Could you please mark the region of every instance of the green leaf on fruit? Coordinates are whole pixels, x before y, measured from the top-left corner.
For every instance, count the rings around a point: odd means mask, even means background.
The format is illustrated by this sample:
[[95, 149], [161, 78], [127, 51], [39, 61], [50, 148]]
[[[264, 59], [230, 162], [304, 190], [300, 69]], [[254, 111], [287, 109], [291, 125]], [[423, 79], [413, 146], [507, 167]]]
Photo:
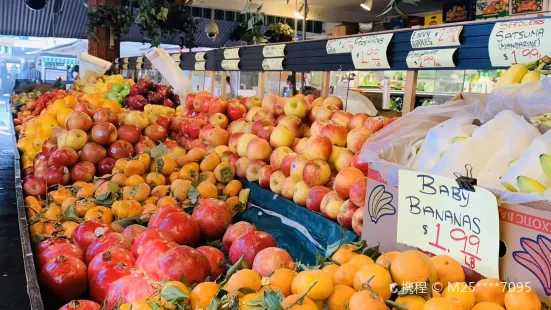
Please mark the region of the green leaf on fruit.
[[179, 302], [177, 301], [182, 301], [189, 298], [181, 289], [175, 286], [168, 286], [162, 290], [161, 295], [163, 297], [167, 300], [170, 301]]
[[180, 278], [179, 282], [183, 283], [186, 287], [190, 288], [191, 286], [184, 275]]
[[209, 241], [205, 244], [208, 246], [210, 246], [218, 249], [222, 249], [222, 241], [220, 240], [212, 240], [214, 241]]
[[191, 186], [188, 192], [188, 198], [192, 201], [190, 202], [195, 203], [200, 195], [200, 194], [196, 189], [194, 186]]
[[161, 310], [160, 306], [155, 302], [151, 301], [148, 301], [147, 303], [152, 310]]
[[243, 212], [247, 209], [246, 205], [240, 202], [231, 208], [232, 215], [234, 215]]
[[325, 254], [325, 258], [329, 258], [330, 257], [338, 250], [341, 245], [342, 240], [339, 240], [333, 243], [328, 245]]
[[117, 183], [110, 181], [108, 181], [108, 190], [112, 193], [118, 193], [120, 189], [119, 185]]
[[168, 154], [168, 149], [166, 145], [162, 143], [159, 144], [159, 145], [154, 148], [150, 150], [150, 153], [151, 157], [155, 159], [155, 160], [163, 156], [164, 155]]
[[248, 287], [243, 287], [238, 290], [238, 291], [244, 294], [247, 294], [256, 293], [256, 290], [253, 289]]
[[229, 198], [228, 197], [227, 195], [220, 195], [222, 196], [218, 196], [218, 200], [225, 201]]
[[83, 220], [79, 218], [77, 213], [73, 205], [68, 205], [63, 212], [63, 217], [64, 215], [65, 220], [69, 221], [73, 221], [79, 223], [83, 222], [81, 221]]
[[284, 295], [279, 290], [265, 289], [264, 294], [264, 302], [267, 309], [274, 310], [283, 310], [281, 303], [284, 299]]
[[227, 270], [226, 275], [224, 278], [221, 278], [217, 279], [217, 283], [220, 284], [220, 287], [224, 287], [223, 286], [229, 279], [234, 274], [241, 268], [239, 267], [243, 267], [244, 261], [244, 255], [242, 255], [238, 261]]

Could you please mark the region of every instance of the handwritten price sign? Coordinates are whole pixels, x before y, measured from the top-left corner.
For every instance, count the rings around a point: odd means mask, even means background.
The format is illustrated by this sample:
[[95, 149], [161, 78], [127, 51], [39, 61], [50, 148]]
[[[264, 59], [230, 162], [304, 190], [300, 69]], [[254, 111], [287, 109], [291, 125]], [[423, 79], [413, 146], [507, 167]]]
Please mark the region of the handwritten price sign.
[[354, 45], [354, 42], [356, 38], [342, 38], [340, 39], [328, 40], [326, 46], [327, 55], [328, 54], [336, 54], [351, 53]]
[[531, 20], [519, 20], [504, 22], [499, 22], [495, 24], [489, 39], [489, 43], [488, 47], [491, 62], [493, 67], [505, 67], [519, 63], [526, 63], [534, 61], [546, 55], [551, 55], [551, 40], [548, 39], [551, 34], [551, 21], [544, 19], [533, 19]]
[[263, 70], [269, 71], [272, 70], [277, 70], [282, 71], [283, 69], [283, 62], [284, 58], [266, 58], [268, 59], [264, 59], [262, 64]]
[[452, 46], [456, 46], [461, 45], [459, 38], [461, 32], [464, 26], [459, 26], [457, 27], [451, 27], [431, 29], [421, 30], [414, 31], [410, 39], [411, 45], [414, 48], [419, 48]]
[[199, 61], [194, 64], [194, 69], [197, 71], [204, 71], [204, 69], [205, 71], [206, 61]]
[[197, 61], [201, 61], [205, 60], [206, 52], [197, 52], [195, 55], [195, 60]]
[[281, 44], [277, 45], [272, 45], [264, 46], [263, 49], [263, 56], [267, 58], [272, 57], [283, 57], [285, 56], [284, 51], [286, 45], [284, 44]]
[[455, 67], [453, 59], [453, 55], [457, 49], [453, 48], [454, 49], [444, 49], [422, 50], [410, 51], [407, 56], [406, 61], [408, 68], [436, 68]]
[[475, 187], [475, 192], [470, 192], [459, 188], [455, 180], [449, 178], [413, 171], [399, 170], [398, 224], [397, 241], [436, 254], [446, 254], [454, 258], [464, 266], [477, 272], [489, 278], [499, 278], [499, 218], [496, 198], [492, 193], [479, 187]]
[[239, 70], [239, 64], [240, 60], [222, 60], [221, 67], [222, 65], [222, 68], [228, 71], [231, 70]]
[[224, 49], [224, 59], [239, 59], [239, 52], [240, 48], [227, 48], [229, 49]]
[[365, 36], [355, 38], [354, 45], [351, 53], [354, 65], [356, 69], [388, 69], [390, 66], [387, 57], [387, 48], [394, 34], [390, 33], [389, 34], [385, 34]]

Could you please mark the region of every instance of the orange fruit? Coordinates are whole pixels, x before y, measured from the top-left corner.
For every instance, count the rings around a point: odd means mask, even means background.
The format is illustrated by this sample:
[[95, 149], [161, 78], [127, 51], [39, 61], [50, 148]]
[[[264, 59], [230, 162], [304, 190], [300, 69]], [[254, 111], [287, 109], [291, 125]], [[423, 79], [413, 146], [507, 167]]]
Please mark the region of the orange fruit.
[[168, 185], [160, 185], [155, 187], [154, 187], [151, 192], [151, 196], [162, 198], [166, 196], [168, 196], [170, 188]]
[[335, 264], [331, 264], [326, 266], [321, 270], [327, 273], [331, 278], [332, 280], [336, 272], [339, 267], [339, 266]]
[[179, 171], [176, 171], [172, 172], [169, 176], [169, 183], [171, 183], [175, 181], [175, 180], [179, 178]]
[[359, 255], [354, 256], [350, 259], [348, 263], [350, 264], [354, 264], [362, 266], [372, 264], [374, 264], [374, 262], [369, 256], [361, 254], [357, 254]]
[[202, 309], [206, 309], [214, 298], [219, 288], [219, 285], [213, 282], [202, 282], [197, 285], [191, 292], [190, 297], [191, 309], [195, 309], [199, 308]]
[[145, 168], [150, 167], [151, 163], [151, 158], [149, 154], [147, 153], [141, 153], [137, 156], [137, 160], [138, 160], [142, 163]]
[[156, 205], [158, 200], [160, 199], [157, 197], [156, 197], [151, 196], [147, 198], [143, 203], [144, 205], [147, 204], [151, 204]]
[[393, 280], [400, 286], [404, 285], [407, 283], [418, 283], [430, 281], [432, 283], [437, 282], [437, 275], [435, 266], [427, 255], [417, 250], [408, 250], [397, 255], [392, 261], [390, 265], [390, 270]]
[[462, 310], [462, 307], [450, 300], [442, 297], [437, 297], [435, 298], [429, 299], [424, 305], [422, 309], [423, 310]]
[[157, 160], [158, 170], [161, 173], [167, 176], [174, 172], [175, 170], [178, 166], [176, 160], [174, 160], [171, 156], [167, 155], [163, 155]]
[[116, 173], [111, 177], [111, 181], [119, 185], [119, 186], [123, 186], [127, 184], [126, 183], [127, 177], [123, 174], [125, 173]]
[[97, 205], [93, 199], [81, 199], [83, 200], [78, 200], [76, 201], [74, 206], [78, 216], [80, 217], [84, 217], [87, 212], [92, 208], [97, 206]]
[[157, 207], [161, 208], [159, 207], [170, 205], [178, 205], [178, 202], [173, 198], [169, 196], [165, 196], [158, 199], [158, 200], [156, 203]]
[[216, 153], [213, 152], [205, 156], [202, 160], [200, 164], [200, 170], [203, 171], [210, 171], [212, 172], [220, 162], [220, 156]]
[[249, 302], [261, 296], [261, 294], [257, 293], [251, 293], [244, 296], [239, 299], [239, 310], [247, 310], [256, 309], [256, 307], [248, 305]]
[[133, 175], [141, 175], [145, 173], [145, 167], [141, 161], [133, 159], [134, 160], [129, 160], [125, 166], [123, 171], [126, 176], [129, 177]]
[[438, 255], [431, 258], [430, 259], [433, 263], [436, 269], [438, 279], [444, 289], [449, 283], [460, 282], [465, 282], [465, 275], [462, 267], [456, 260], [451, 257], [447, 255]]
[[102, 206], [95, 206], [97, 207], [90, 208], [86, 213], [84, 217], [85, 221], [98, 220], [102, 221], [105, 224], [110, 224], [113, 220], [113, 214], [110, 208], [109, 208]]
[[351, 258], [359, 254], [355, 252], [352, 251], [356, 249], [353, 245], [351, 245], [347, 244], [340, 247], [331, 257], [334, 260], [342, 264], [349, 262]]
[[400, 254], [400, 252], [396, 251], [393, 251], [389, 252], [383, 253], [377, 258], [376, 263], [387, 269], [389, 268], [390, 264], [394, 259], [394, 258]]
[[470, 310], [506, 310], [500, 305], [495, 303], [489, 302], [481, 302], [481, 303], [474, 304], [476, 305]]
[[237, 291], [242, 288], [249, 288], [254, 290], [259, 291], [261, 287], [261, 279], [259, 275], [255, 271], [248, 269], [242, 269], [237, 272], [231, 276], [228, 282], [228, 292], [239, 295], [243, 294]]
[[78, 103], [78, 99], [74, 96], [72, 95], [68, 95], [63, 98], [66, 103], [70, 108], [74, 108]]
[[333, 277], [333, 281], [334, 285], [345, 285], [351, 287], [353, 286], [353, 282], [354, 278], [355, 275], [362, 266], [354, 264], [346, 263], [340, 266], [336, 271]]
[[351, 310], [388, 310], [384, 300], [374, 292], [366, 290], [362, 290], [353, 294], [350, 299], [348, 309]]
[[348, 286], [344, 285], [335, 285], [331, 294], [325, 301], [326, 305], [329, 310], [348, 310], [348, 305], [352, 295], [356, 294], [355, 290]]
[[233, 210], [234, 207], [239, 204], [239, 197], [235, 196], [231, 197], [229, 197], [225, 202], [228, 207], [231, 209], [229, 210]]
[[123, 189], [123, 199], [126, 200], [135, 200], [139, 202], [145, 201], [149, 196], [151, 192], [151, 190], [148, 184], [146, 183], [142, 183], [144, 184], [138, 184], [134, 186], [130, 187], [131, 186], [125, 186]]
[[293, 294], [304, 294], [314, 282], [318, 281], [308, 293], [306, 296], [314, 301], [323, 300], [330, 296], [332, 292], [333, 288], [333, 282], [327, 273], [321, 270], [309, 270], [298, 273], [293, 280], [291, 287]]
[[314, 302], [316, 305], [318, 309], [319, 310], [323, 310], [325, 305], [324, 301], [323, 300], [319, 300]]
[[54, 203], [61, 205], [65, 199], [72, 197], [72, 193], [69, 189], [65, 188], [60, 188], [60, 189], [50, 192], [49, 195]]
[[58, 206], [53, 204], [51, 204], [43, 210], [45, 210], [44, 214], [43, 212], [43, 217], [48, 220], [53, 221], [59, 221], [57, 220], [61, 219], [62, 213], [61, 207]]
[[475, 303], [489, 302], [504, 306], [504, 300], [507, 290], [504, 283], [499, 280], [495, 279], [483, 279], [478, 281], [474, 287], [475, 299]]
[[288, 296], [292, 294], [291, 287], [292, 283], [296, 273], [292, 270], [284, 268], [280, 268], [275, 270], [271, 276], [262, 278], [261, 282], [264, 288], [268, 287], [272, 289], [272, 290], [279, 289], [284, 296]]
[[113, 100], [108, 100], [108, 99], [104, 101], [102, 105], [103, 108], [108, 108], [116, 112], [117, 114], [121, 109], [121, 105], [117, 102]]
[[125, 185], [128, 186], [134, 186], [140, 184], [144, 184], [145, 182], [144, 178], [142, 176], [138, 175], [133, 175], [126, 178]]
[[115, 164], [115, 168], [121, 171], [125, 171], [124, 170], [128, 162], [128, 160], [124, 158], [120, 158], [116, 160]]
[[188, 197], [188, 192], [192, 185], [190, 181], [188, 180], [181, 179], [177, 179], [170, 184], [170, 190], [172, 194], [177, 200], [182, 201], [186, 200]]
[[165, 185], [166, 183], [166, 179], [164, 175], [160, 173], [156, 172], [151, 172], [147, 174], [145, 179], [146, 183], [153, 187], [160, 185]]
[[363, 286], [365, 287], [367, 283], [373, 292], [374, 292], [381, 296], [385, 300], [390, 298], [391, 294], [390, 286], [393, 282], [391, 277], [388, 271], [384, 268], [376, 264], [372, 264], [361, 267], [355, 275], [353, 279], [353, 286], [356, 291], [359, 291]]
[[241, 189], [242, 189], [242, 185], [240, 181], [236, 180], [232, 180], [226, 184], [223, 190], [223, 194], [229, 196], [229, 197], [236, 196], [237, 196]]
[[315, 302], [310, 299], [311, 298], [305, 297], [302, 302], [303, 303], [297, 303], [298, 301], [302, 296], [301, 294], [294, 294], [285, 298], [281, 303], [282, 308], [286, 310], [319, 310], [319, 309]]
[[76, 194], [76, 198], [79, 199], [83, 199], [88, 198], [92, 196], [94, 192], [94, 188], [93, 184], [89, 183], [85, 183], [87, 184], [83, 184], [77, 192]]
[[[415, 295], [407, 295], [403, 296], [400, 296], [394, 301], [398, 304], [406, 306], [409, 310], [422, 310], [423, 307], [425, 303], [425, 299], [423, 297]], [[395, 310], [395, 308], [392, 309]]]
[[197, 163], [193, 162], [191, 163], [186, 164], [180, 169], [179, 174], [179, 178], [182, 179], [188, 180], [192, 182], [197, 180], [199, 175], [199, 168]]
[[216, 185], [216, 179], [213, 172], [209, 171], [205, 171], [200, 173], [198, 179], [198, 183], [208, 182], [209, 183]]
[[199, 192], [201, 198], [205, 199], [206, 198], [217, 198], [218, 196], [218, 191], [215, 185], [211, 183], [207, 182], [203, 182], [196, 187], [197, 192]]
[[188, 163], [201, 161], [207, 154], [207, 153], [206, 149], [200, 148], [192, 148], [185, 156], [181, 156], [178, 160], [178, 164], [179, 166], [183, 166]]
[[475, 303], [475, 294], [472, 288], [467, 285], [466, 283], [462, 282], [455, 282], [453, 283], [449, 283], [445, 290], [444, 290], [441, 297], [451, 300], [462, 307], [462, 309], [467, 310], [471, 309]]
[[[162, 295], [164, 291], [171, 287], [177, 289], [189, 297], [191, 293], [190, 289], [183, 283], [178, 281], [170, 281], [166, 283], [165, 283], [161, 291], [161, 295]], [[184, 304], [189, 304], [190, 301], [189, 298], [184, 300]], [[163, 305], [165, 301], [166, 302], [162, 297]]]
[[541, 302], [536, 293], [530, 287], [520, 286], [516, 286], [511, 288], [506, 292], [504, 300], [505, 308], [508, 310], [541, 310]]
[[225, 162], [222, 162], [217, 165], [214, 170], [214, 175], [217, 181], [225, 184], [229, 182], [234, 179], [235, 175], [235, 167], [229, 163]]

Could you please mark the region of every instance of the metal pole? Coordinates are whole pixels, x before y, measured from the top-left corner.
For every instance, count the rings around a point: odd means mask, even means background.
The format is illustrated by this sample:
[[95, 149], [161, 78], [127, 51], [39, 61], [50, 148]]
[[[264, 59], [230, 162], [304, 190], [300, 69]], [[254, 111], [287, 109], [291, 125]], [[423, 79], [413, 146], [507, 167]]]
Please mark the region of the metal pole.
[[[295, 32], [294, 37], [294, 41], [298, 41], [298, 20], [296, 16], [294, 16], [294, 28]], [[298, 12], [298, 0], [295, 0], [295, 12]]]
[[302, 27], [302, 40], [305, 41], [306, 39], [306, 25], [308, 9], [307, 2], [309, 1], [305, 0], [304, 1], [304, 17]]

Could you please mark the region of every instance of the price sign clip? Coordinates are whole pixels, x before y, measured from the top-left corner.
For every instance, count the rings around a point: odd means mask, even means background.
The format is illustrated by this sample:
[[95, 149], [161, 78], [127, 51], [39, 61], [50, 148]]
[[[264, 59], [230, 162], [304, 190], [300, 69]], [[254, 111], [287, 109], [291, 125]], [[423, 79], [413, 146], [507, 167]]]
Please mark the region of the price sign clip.
[[477, 184], [477, 179], [472, 177], [472, 172], [473, 168], [470, 164], [466, 164], [465, 167], [466, 171], [466, 175], [462, 176], [460, 173], [456, 172], [454, 174], [456, 177], [456, 182], [458, 183], [459, 187], [463, 189], [468, 191], [475, 192], [474, 186], [478, 185]]

